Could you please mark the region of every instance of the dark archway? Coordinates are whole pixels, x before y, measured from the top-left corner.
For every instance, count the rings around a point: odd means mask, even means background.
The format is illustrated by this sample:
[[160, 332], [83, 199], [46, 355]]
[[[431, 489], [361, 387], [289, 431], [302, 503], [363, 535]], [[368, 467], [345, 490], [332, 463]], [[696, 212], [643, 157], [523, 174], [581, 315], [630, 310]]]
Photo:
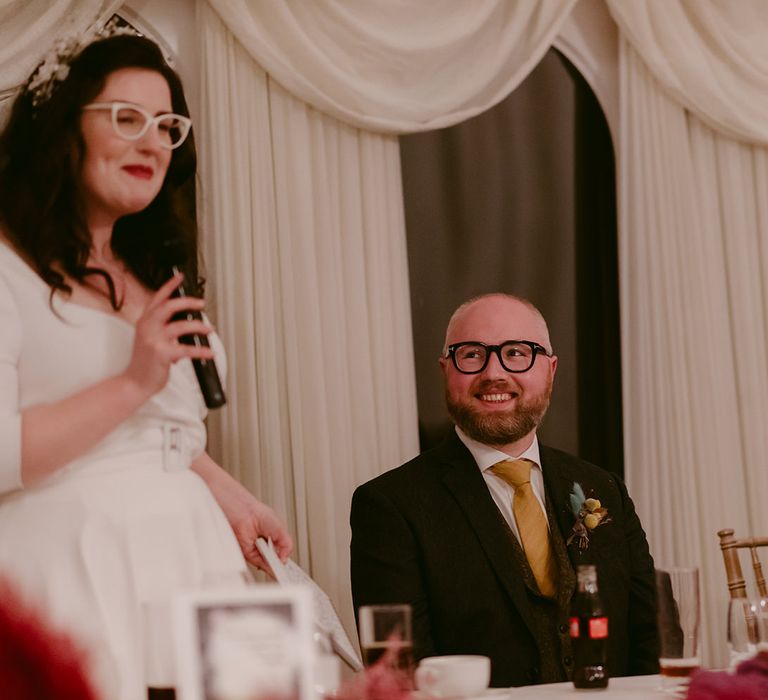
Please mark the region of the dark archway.
[[525, 81], [497, 107], [452, 128], [401, 137], [401, 148], [422, 449], [439, 442], [451, 425], [443, 404], [442, 387], [436, 360], [442, 345], [445, 326], [453, 309], [470, 296], [491, 291], [505, 291], [530, 298], [546, 316], [560, 362], [551, 409], [540, 431], [541, 441], [576, 454], [618, 473], [623, 473], [623, 458], [616, 221], [615, 164], [608, 126], [592, 90], [566, 58], [552, 48]]

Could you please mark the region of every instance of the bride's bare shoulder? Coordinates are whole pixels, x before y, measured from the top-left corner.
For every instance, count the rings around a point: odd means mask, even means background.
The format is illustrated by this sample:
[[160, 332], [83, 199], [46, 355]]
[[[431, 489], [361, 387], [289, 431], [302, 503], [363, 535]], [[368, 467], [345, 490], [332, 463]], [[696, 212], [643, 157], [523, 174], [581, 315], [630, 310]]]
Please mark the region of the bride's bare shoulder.
[[3, 256], [9, 259], [13, 259], [19, 261], [34, 271], [35, 267], [34, 264], [28, 254], [18, 248], [16, 244], [5, 234], [4, 230], [0, 226], [0, 248], [4, 247], [9, 251], [9, 255]]
[[0, 223], [0, 244], [2, 244], [9, 248], [15, 252], [17, 252], [17, 248], [6, 231]]
[[16, 248], [5, 233], [2, 227], [0, 227], [0, 245], [11, 250], [11, 251], [16, 252]]
[[15, 244], [11, 240], [0, 225], [0, 245], [5, 247], [14, 253], [19, 257], [23, 257], [18, 250]]

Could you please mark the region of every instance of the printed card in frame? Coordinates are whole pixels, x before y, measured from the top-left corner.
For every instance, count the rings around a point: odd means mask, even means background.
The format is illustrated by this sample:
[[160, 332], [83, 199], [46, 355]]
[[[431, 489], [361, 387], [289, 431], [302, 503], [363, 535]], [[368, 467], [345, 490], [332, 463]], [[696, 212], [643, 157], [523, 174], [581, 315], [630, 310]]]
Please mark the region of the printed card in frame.
[[224, 589], [182, 593], [174, 602], [174, 638], [177, 700], [315, 700], [313, 692], [313, 616], [311, 594], [305, 587], [263, 584], [240, 589]]

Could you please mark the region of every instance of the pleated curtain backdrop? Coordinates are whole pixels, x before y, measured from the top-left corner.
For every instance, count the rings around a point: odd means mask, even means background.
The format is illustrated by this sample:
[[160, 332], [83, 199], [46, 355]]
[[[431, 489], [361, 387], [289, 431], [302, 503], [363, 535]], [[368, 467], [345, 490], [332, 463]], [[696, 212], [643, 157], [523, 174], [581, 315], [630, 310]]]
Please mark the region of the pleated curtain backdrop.
[[[328, 590], [351, 630], [347, 558], [349, 497], [355, 485], [415, 454], [417, 447], [415, 395], [398, 149], [395, 134], [447, 126], [491, 107], [517, 86], [550, 46], [576, 0], [431, 0], [407, 6], [388, 0], [330, 3], [319, 0], [198, 0], [203, 110], [195, 131], [201, 150], [201, 205], [213, 310], [230, 355], [229, 408], [211, 419], [212, 451], [255, 492], [285, 514], [297, 539], [297, 560]], [[763, 1], [605, 0], [621, 32], [621, 127], [619, 151], [620, 264], [626, 474], [658, 560], [702, 565], [708, 623], [705, 662], [719, 665], [724, 657], [725, 590], [715, 531], [733, 525], [740, 535], [768, 533], [768, 515], [761, 498], [767, 491], [765, 414], [768, 407], [768, 251], [768, 159], [768, 12]], [[108, 14], [120, 3], [94, 0], [8, 0], [0, 5], [0, 99], [10, 95], [54, 38]]]
[[296, 559], [330, 595], [350, 631], [354, 630], [349, 583], [349, 505], [354, 487], [382, 470], [395, 466], [418, 451], [418, 441], [403, 210], [397, 137], [357, 130], [317, 111], [293, 97], [266, 75], [209, 8], [201, 7], [204, 111], [202, 122], [201, 164], [205, 235], [211, 291], [233, 378], [228, 409], [210, 418], [210, 441], [222, 462], [251, 489], [286, 515], [296, 540]]
[[[704, 575], [706, 609], [725, 609], [715, 528], [731, 523], [741, 531], [765, 530], [753, 495], [764, 478], [758, 464], [740, 458], [758, 451], [745, 443], [762, 441], [763, 431], [753, 430], [751, 412], [768, 394], [760, 384], [766, 355], [759, 355], [764, 341], [759, 315], [765, 316], [766, 301], [756, 288], [743, 290], [757, 312], [750, 329], [757, 336], [753, 363], [743, 365], [731, 328], [740, 325], [738, 308], [732, 302], [737, 258], [761, 259], [731, 250], [731, 281], [713, 276], [724, 251], [765, 238], [759, 157], [752, 168], [732, 166], [720, 176], [708, 169], [706, 160], [680, 161], [692, 139], [684, 128], [696, 119], [688, 110], [705, 110], [700, 118], [724, 134], [760, 139], [761, 98], [753, 100], [761, 86], [762, 47], [756, 43], [761, 31], [743, 32], [749, 22], [754, 27], [766, 19], [754, 2], [745, 2], [740, 10], [715, 1], [696, 4], [650, 0], [636, 3], [610, 2], [610, 11], [644, 62], [662, 74], [649, 87], [647, 103], [629, 100], [632, 75], [623, 43], [621, 147], [619, 157], [622, 344], [627, 358], [624, 370], [626, 471], [656, 555], [667, 563], [700, 563]], [[302, 100], [356, 126], [401, 133], [451, 124], [491, 106], [515, 87], [553, 38], [572, 5], [568, 3], [503, 3], [509, 14], [494, 15], [495, 3], [475, 4], [475, 17], [463, 16], [462, 43], [451, 23], [453, 6], [422, 4], [404, 36], [392, 32], [393, 5], [370, 2], [325, 12], [322, 3], [282, 3], [279, 13], [266, 12], [258, 2], [210, 0], [228, 26], [266, 71]], [[754, 198], [743, 203], [752, 213], [717, 230], [721, 246], [706, 246], [695, 235], [705, 204], [721, 201], [732, 189], [745, 196], [727, 175], [736, 167]], [[707, 635], [705, 660], [719, 664], [724, 652], [722, 617], [716, 614]], [[508, 37], [536, 37], [517, 53], [498, 58], [510, 45]], [[718, 509], [725, 484], [737, 484], [725, 507]], [[698, 197], [701, 179], [710, 179], [709, 195]], [[477, 38], [499, 50], [477, 53]], [[432, 19], [431, 32], [418, 22]], [[727, 379], [741, 376], [742, 388]], [[742, 226], [742, 236], [732, 235], [732, 228]], [[746, 220], [754, 223], [751, 233], [743, 228]], [[415, 36], [429, 37], [415, 47]], [[391, 465], [372, 465], [372, 473]]]
[[765, 189], [760, 197], [754, 185], [760, 181], [744, 174], [755, 166], [768, 175], [765, 149], [740, 144], [718, 135], [662, 92], [632, 47], [622, 45], [622, 87], [626, 121], [622, 128], [622, 227], [634, 235], [621, 237], [624, 387], [627, 394], [625, 448], [632, 467], [628, 481], [647, 529], [658, 565], [701, 565], [702, 577], [704, 620], [705, 658], [723, 664], [727, 586], [715, 535], [718, 529], [732, 526], [738, 533], [768, 532], [768, 523], [758, 502], [768, 487], [764, 462], [766, 432], [762, 426], [768, 395], [765, 360], [765, 258], [759, 249], [766, 236], [765, 212], [760, 226], [757, 213], [766, 206]]
[[[768, 534], [764, 496], [768, 491], [768, 433], [763, 424], [768, 406], [768, 148], [747, 142], [768, 137], [767, 74], [755, 69], [752, 85], [743, 80], [744, 67], [766, 56], [762, 46], [752, 54], [748, 33], [728, 34], [735, 20], [721, 24], [719, 34], [708, 21], [724, 8], [722, 3], [632, 5], [610, 2], [625, 37], [620, 44], [620, 271], [626, 458], [629, 484], [658, 565], [696, 565], [701, 566], [704, 662], [721, 667], [727, 663], [726, 636], [727, 585], [715, 532], [729, 526], [742, 536]], [[673, 43], [673, 26], [694, 45], [697, 62], [685, 65], [671, 59], [687, 53]], [[743, 3], [746, 15], [768, 30], [768, 12], [753, 16], [754, 5]], [[730, 50], [706, 52], [705, 40], [717, 46], [716, 38], [728, 42]], [[701, 13], [682, 23], [683, 7], [690, 14]], [[754, 109], [763, 110], [763, 123], [757, 121]], [[668, 54], [656, 53], [670, 41]], [[665, 71], [656, 76], [649, 66]], [[712, 33], [697, 33], [709, 25]], [[752, 99], [749, 109], [739, 109]]]
[[[397, 45], [385, 34], [376, 45], [376, 1], [354, 4], [358, 15], [348, 35], [354, 43], [334, 42], [333, 51], [347, 53], [331, 64], [324, 59], [329, 37], [321, 34], [311, 60], [306, 56], [317, 33], [328, 26], [314, 15], [334, 12], [334, 6], [312, 2], [272, 4], [225, 2], [199, 3], [203, 108], [200, 140], [203, 208], [211, 300], [231, 363], [229, 408], [209, 420], [212, 453], [258, 495], [286, 515], [297, 542], [296, 559], [330, 595], [351, 635], [355, 630], [349, 585], [349, 506], [353, 489], [360, 483], [418, 454], [418, 433], [407, 258], [398, 142], [396, 135], [355, 128], [372, 120], [375, 127], [426, 128], [431, 114], [450, 107], [454, 112], [442, 122], [459, 121], [514, 89], [495, 47], [490, 53], [494, 68], [484, 79], [492, 86], [476, 96], [480, 83], [459, 100], [445, 85], [463, 85], [444, 66], [440, 85], [446, 101], [437, 109], [430, 99], [408, 100], [383, 90], [370, 75], [359, 75], [354, 62], [362, 56], [356, 30], [372, 40], [382, 78], [391, 71], [383, 57]], [[441, 5], [444, 25], [451, 28], [451, 51], [437, 56], [425, 48], [421, 87], [430, 85], [444, 56], [456, 70], [462, 70], [463, 57], [480, 43], [477, 30], [505, 35], [504, 51], [517, 51], [511, 81], [520, 82], [549, 46], [573, 2], [514, 2], [507, 7], [535, 24], [524, 42], [527, 24], [493, 25], [505, 3], [487, 3], [470, 10], [464, 1]], [[343, 92], [357, 95], [359, 111], [330, 109], [338, 76]], [[298, 100], [258, 65], [269, 65], [295, 88], [311, 89]], [[421, 34], [428, 43], [437, 5], [421, 14]], [[333, 117], [306, 104], [318, 85], [329, 91], [319, 102]], [[385, 121], [376, 117], [377, 97], [387, 105]], [[395, 72], [392, 79], [408, 87], [407, 75]], [[314, 80], [306, 80], [293, 64], [306, 68]], [[466, 25], [468, 13], [479, 20]]]

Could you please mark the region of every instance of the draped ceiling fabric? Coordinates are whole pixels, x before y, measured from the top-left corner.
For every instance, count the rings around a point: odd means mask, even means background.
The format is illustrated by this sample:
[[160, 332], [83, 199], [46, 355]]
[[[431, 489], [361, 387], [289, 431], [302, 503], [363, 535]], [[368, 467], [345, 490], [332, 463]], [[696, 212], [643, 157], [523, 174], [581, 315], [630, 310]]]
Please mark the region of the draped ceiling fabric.
[[283, 0], [274, 3], [257, 0], [208, 0], [234, 35], [267, 73], [295, 96], [346, 123], [368, 130], [401, 133], [435, 129], [461, 122], [497, 104], [524, 79], [549, 48], [576, 0], [378, 0]]
[[768, 27], [768, 9], [764, 0], [630, 0], [607, 0], [612, 15], [619, 26], [622, 34], [640, 55], [652, 74], [677, 101], [718, 132], [738, 140], [768, 145], [768, 44], [765, 40]]
[[116, 7], [122, 4], [122, 0], [0, 0], [0, 100], [11, 95], [24, 81], [51, 45], [55, 39], [77, 33], [85, 29], [95, 21], [110, 16]]

